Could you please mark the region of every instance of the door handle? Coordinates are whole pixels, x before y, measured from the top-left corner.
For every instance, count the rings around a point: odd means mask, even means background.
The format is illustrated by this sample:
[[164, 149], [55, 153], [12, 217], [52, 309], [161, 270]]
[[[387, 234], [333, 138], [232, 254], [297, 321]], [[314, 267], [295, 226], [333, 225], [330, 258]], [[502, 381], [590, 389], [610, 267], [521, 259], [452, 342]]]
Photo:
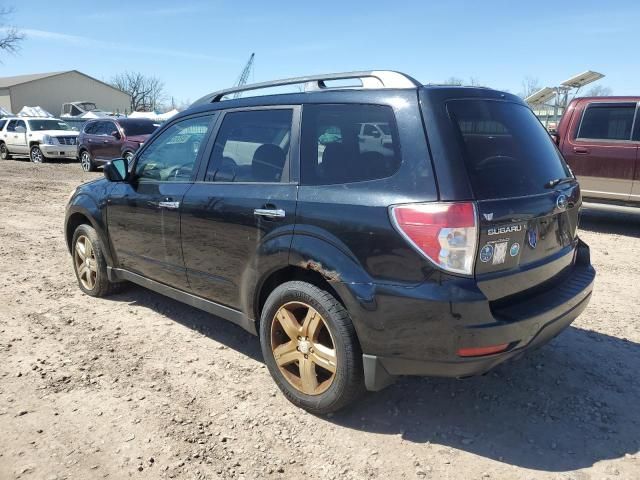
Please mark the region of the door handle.
[[573, 149], [574, 153], [579, 154], [589, 154], [589, 150], [587, 148], [581, 147], [574, 147]]
[[158, 207], [162, 209], [162, 208], [167, 209], [178, 209], [180, 206], [180, 202], [176, 201], [162, 201], [158, 202]]
[[282, 209], [254, 209], [254, 215], [257, 216], [269, 218], [284, 218], [286, 214], [284, 210]]
[[104, 140], [103, 143], [106, 144], [110, 142], [108, 140]]

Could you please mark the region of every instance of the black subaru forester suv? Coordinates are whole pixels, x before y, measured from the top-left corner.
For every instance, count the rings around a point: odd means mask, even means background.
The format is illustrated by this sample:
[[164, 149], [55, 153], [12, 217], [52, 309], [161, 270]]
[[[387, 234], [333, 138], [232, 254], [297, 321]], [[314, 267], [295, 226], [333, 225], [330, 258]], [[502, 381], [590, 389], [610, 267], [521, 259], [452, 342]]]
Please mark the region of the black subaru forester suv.
[[[208, 95], [156, 131], [131, 163], [118, 158], [105, 167], [105, 178], [79, 186], [69, 199], [64, 230], [80, 288], [91, 296], [107, 296], [128, 280], [222, 317], [259, 336], [267, 368], [288, 400], [316, 414], [334, 411], [353, 401], [363, 390], [380, 390], [399, 375], [462, 377], [481, 374], [502, 362], [550, 340], [570, 324], [588, 305], [595, 276], [587, 246], [576, 236], [581, 199], [579, 186], [545, 129], [522, 100], [510, 94], [483, 88], [424, 86], [406, 75], [385, 70], [298, 78], [230, 89]], [[304, 92], [226, 99], [237, 92], [304, 83]]]

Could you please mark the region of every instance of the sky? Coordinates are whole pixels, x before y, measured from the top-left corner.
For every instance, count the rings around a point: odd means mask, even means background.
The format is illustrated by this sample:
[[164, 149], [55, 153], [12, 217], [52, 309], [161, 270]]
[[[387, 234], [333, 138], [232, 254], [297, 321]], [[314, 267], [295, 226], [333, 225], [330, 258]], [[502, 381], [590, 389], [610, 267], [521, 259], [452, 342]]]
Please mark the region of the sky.
[[640, 94], [640, 62], [638, 58], [638, 30], [640, 10], [639, 1], [545, 1], [528, 2], [501, 0], [467, 1], [451, 0], [391, 1], [276, 1], [234, 0], [188, 1], [138, 0], [105, 2], [33, 0], [0, 0], [0, 4], [15, 10], [5, 22], [18, 28], [26, 35], [18, 55], [0, 55], [0, 76], [5, 76], [75, 69], [105, 81], [126, 70], [158, 77], [178, 103], [192, 101], [209, 92], [234, 85], [252, 51], [256, 56], [250, 83], [310, 74], [357, 70], [390, 69], [405, 72], [425, 83], [440, 83], [451, 77], [479, 81], [482, 85], [518, 93], [525, 77], [537, 78], [542, 86], [553, 86], [584, 70], [595, 70], [607, 76], [597, 83], [620, 95]]

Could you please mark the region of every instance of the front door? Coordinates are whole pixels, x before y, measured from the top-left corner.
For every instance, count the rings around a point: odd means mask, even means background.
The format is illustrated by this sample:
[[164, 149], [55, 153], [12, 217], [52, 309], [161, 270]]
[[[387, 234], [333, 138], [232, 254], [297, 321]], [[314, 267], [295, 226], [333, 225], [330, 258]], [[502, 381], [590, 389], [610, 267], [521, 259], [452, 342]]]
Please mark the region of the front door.
[[116, 185], [109, 196], [107, 210], [107, 220], [110, 237], [119, 267], [171, 286], [187, 290], [188, 286], [183, 260], [180, 236], [180, 218], [183, 197], [192, 184], [202, 145], [212, 119], [211, 114], [179, 120], [170, 125], [142, 150], [133, 167], [131, 180]]
[[194, 294], [242, 311], [248, 310], [243, 303], [244, 293], [253, 287], [252, 283], [257, 275], [271, 264], [286, 264], [295, 217], [297, 185], [289, 181], [290, 155], [297, 150], [292, 148], [292, 120], [299, 117], [299, 107], [270, 107], [226, 112], [220, 123], [206, 169], [202, 169], [199, 179], [187, 193], [183, 201], [182, 220], [182, 244], [189, 283]]
[[99, 121], [96, 128], [94, 129], [92, 137], [90, 140], [92, 144], [92, 149], [95, 159], [104, 161], [119, 157], [119, 154], [114, 157], [110, 153], [114, 139], [110, 134], [115, 130], [115, 124], [110, 121]]
[[101, 138], [102, 142], [100, 149], [101, 157], [106, 160], [110, 160], [121, 157], [122, 135], [116, 124], [112, 121], [105, 121], [103, 129], [100, 133], [104, 133]]
[[631, 133], [636, 107], [636, 103], [591, 103], [585, 109], [580, 122], [563, 149], [564, 156], [580, 183], [584, 197], [626, 201], [631, 193], [636, 159], [637, 146], [631, 141]]

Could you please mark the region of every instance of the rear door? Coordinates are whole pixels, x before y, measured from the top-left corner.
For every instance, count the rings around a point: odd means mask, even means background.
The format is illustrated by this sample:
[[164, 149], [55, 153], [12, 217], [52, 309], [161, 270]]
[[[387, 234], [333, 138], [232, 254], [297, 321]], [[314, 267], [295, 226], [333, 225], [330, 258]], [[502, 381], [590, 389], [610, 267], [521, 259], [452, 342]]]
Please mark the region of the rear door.
[[563, 149], [564, 156], [580, 183], [584, 197], [614, 200], [627, 201], [632, 189], [636, 159], [637, 144], [631, 141], [633, 123], [637, 106], [635, 102], [592, 102], [587, 104], [579, 111], [575, 112], [568, 130], [568, 136]]
[[[580, 190], [550, 137], [531, 111], [525, 106], [514, 102], [477, 99], [449, 100], [447, 108], [457, 134], [477, 205], [480, 222], [479, 244], [475, 270], [479, 281], [502, 277], [499, 281], [486, 283], [488, 297], [504, 296], [540, 283], [554, 274], [572, 262], [577, 236], [578, 211], [580, 206]], [[504, 277], [504, 273], [514, 273], [549, 263], [555, 264], [536, 276], [528, 276], [518, 281]]]
[[299, 124], [300, 106], [240, 109], [225, 112], [210, 150], [209, 160], [193, 187], [185, 194], [181, 224], [182, 244], [189, 283], [194, 294], [242, 311], [242, 293], [252, 287], [251, 281], [270, 264], [282, 265], [287, 263], [296, 210], [297, 185], [289, 180], [289, 165], [297, 159], [297, 137], [297, 130], [292, 126]]
[[636, 111], [636, 116], [634, 124], [634, 129], [633, 140], [636, 147], [636, 159], [634, 171], [634, 179], [630, 196], [630, 201], [635, 202], [640, 202], [640, 102]]
[[26, 123], [24, 120], [11, 120], [7, 126], [6, 137], [6, 143], [10, 152], [17, 154], [28, 154]]

